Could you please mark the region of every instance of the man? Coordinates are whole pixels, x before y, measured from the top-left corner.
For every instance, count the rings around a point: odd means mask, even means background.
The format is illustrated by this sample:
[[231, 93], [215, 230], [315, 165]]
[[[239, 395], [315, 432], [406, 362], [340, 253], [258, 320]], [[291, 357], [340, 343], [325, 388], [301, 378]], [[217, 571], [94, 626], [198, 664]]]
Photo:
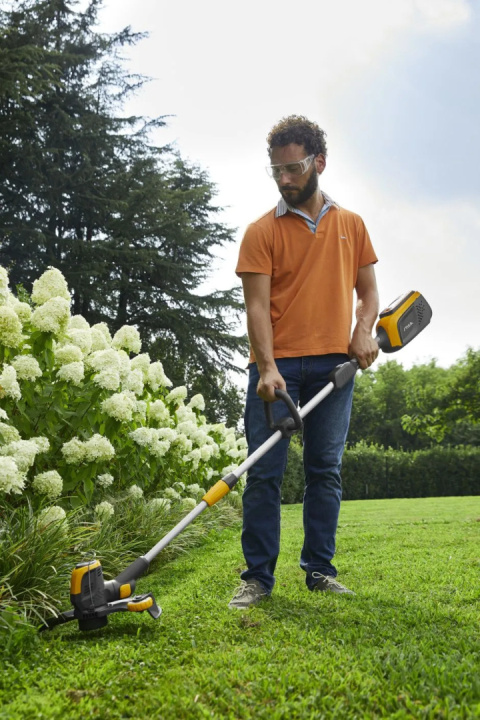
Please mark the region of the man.
[[[242, 279], [251, 351], [245, 420], [249, 454], [255, 451], [271, 434], [265, 419], [264, 402], [275, 402], [275, 388], [286, 390], [296, 404], [304, 405], [327, 384], [329, 374], [335, 366], [356, 356], [362, 369], [369, 367], [378, 356], [378, 346], [371, 334], [379, 309], [374, 264], [377, 260], [366, 229], [359, 216], [340, 207], [319, 186], [319, 178], [325, 169], [327, 152], [324, 132], [316, 124], [299, 115], [285, 118], [272, 129], [267, 139], [271, 164], [267, 169], [277, 184], [281, 197], [277, 206], [248, 227], [241, 245], [236, 272]], [[336, 580], [337, 571], [332, 563], [341, 497], [341, 461], [349, 424], [354, 380], [330, 395], [305, 417], [303, 434], [305, 479], [304, 512], [304, 541], [300, 561], [309, 590], [354, 594]], [[243, 497], [242, 546], [248, 569], [241, 574], [242, 586], [229, 604], [230, 608], [243, 609], [255, 604], [272, 592], [275, 582], [274, 573], [279, 551], [281, 487], [287, 456], [289, 439], [283, 439], [250, 469]], [[275, 420], [288, 414], [283, 403], [278, 402], [272, 407]], [[357, 296], [355, 327], [352, 334], [353, 289]]]

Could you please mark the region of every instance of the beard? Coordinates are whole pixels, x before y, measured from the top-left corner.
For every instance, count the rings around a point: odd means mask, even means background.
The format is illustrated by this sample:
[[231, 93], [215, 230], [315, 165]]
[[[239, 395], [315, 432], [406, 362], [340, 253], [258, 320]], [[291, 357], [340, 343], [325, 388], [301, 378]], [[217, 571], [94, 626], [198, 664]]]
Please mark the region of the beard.
[[318, 186], [318, 176], [315, 167], [313, 167], [310, 175], [305, 186], [301, 189], [295, 188], [296, 186], [279, 188], [280, 193], [285, 201], [291, 206], [296, 207], [308, 201], [314, 194], [317, 190]]

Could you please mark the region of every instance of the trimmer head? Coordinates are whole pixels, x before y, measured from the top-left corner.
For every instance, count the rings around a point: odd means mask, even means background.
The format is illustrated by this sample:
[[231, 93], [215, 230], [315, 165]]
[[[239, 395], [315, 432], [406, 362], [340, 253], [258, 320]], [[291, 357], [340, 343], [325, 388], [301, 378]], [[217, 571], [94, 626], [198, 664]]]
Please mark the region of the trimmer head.
[[[124, 583], [122, 576], [130, 570], [128, 569], [114, 580], [104, 581], [102, 567], [98, 559], [77, 564], [72, 573], [70, 599], [74, 609], [60, 613], [57, 617], [47, 620], [41, 630], [50, 629], [58, 625], [74, 620], [78, 621], [79, 630], [85, 631], [100, 629], [108, 623], [108, 615], [119, 612], [142, 612], [147, 611], [155, 620], [159, 617], [162, 611], [157, 605], [152, 594], [132, 595], [135, 585], [135, 579], [130, 572]], [[137, 572], [143, 567], [138, 558], [130, 568]]]
[[380, 314], [376, 329], [377, 335], [376, 339], [381, 350], [386, 353], [393, 353], [404, 347], [420, 333], [430, 322], [432, 315], [432, 309], [420, 292], [412, 291], [399, 297], [384, 310]]

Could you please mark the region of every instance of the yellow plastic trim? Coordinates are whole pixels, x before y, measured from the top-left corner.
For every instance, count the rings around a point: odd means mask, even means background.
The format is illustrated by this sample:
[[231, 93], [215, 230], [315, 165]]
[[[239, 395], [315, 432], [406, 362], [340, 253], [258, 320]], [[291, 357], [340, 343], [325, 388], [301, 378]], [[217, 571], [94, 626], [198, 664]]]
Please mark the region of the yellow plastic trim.
[[83, 576], [88, 572], [100, 566], [100, 561], [96, 560], [83, 567], [79, 568], [75, 568], [72, 572], [71, 579], [71, 584], [70, 593], [73, 595], [77, 595], [81, 593], [81, 587]]
[[128, 597], [132, 594], [131, 586], [127, 583], [120, 586], [119, 593], [119, 595], [120, 599], [124, 599]]
[[149, 597], [144, 600], [137, 602], [131, 602], [127, 603], [127, 610], [134, 612], [140, 612], [145, 610], [149, 608], [153, 605], [153, 597]]
[[209, 506], [213, 505], [226, 495], [230, 491], [230, 487], [223, 480], [219, 480], [203, 497], [202, 500], [206, 502]]
[[[377, 331], [380, 327], [384, 329], [389, 339], [391, 347], [401, 347], [402, 343], [398, 329], [398, 322], [400, 318], [417, 299], [421, 294], [418, 292], [413, 292], [398, 308], [395, 312], [379, 319], [376, 327]], [[388, 312], [388, 307], [387, 310], [383, 312]]]

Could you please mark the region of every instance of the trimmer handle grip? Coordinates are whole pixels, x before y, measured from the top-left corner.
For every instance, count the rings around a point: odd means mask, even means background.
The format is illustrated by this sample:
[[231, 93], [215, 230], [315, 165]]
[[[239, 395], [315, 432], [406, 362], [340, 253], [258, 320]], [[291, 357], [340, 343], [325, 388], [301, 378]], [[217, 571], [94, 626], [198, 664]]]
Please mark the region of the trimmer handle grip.
[[286, 404], [290, 412], [290, 416], [286, 416], [275, 423], [272, 410], [272, 403], [268, 402], [264, 402], [265, 413], [268, 425], [273, 430], [280, 430], [283, 438], [288, 438], [301, 429], [303, 424], [302, 419], [292, 399], [287, 392], [279, 389], [275, 389], [275, 396]]
[[352, 358], [352, 359], [335, 367], [329, 376], [329, 381], [334, 384], [335, 389], [339, 389], [345, 386], [356, 374], [360, 367], [357, 358]]

